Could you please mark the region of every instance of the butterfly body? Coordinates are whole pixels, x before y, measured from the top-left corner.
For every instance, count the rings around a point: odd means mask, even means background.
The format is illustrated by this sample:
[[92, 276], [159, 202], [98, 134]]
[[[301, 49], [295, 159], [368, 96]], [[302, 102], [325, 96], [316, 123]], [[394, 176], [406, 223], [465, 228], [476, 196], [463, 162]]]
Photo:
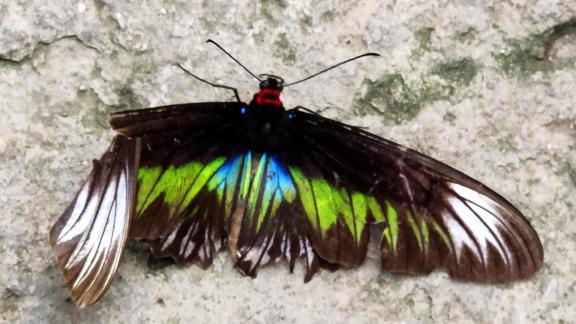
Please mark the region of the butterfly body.
[[282, 143], [283, 137], [290, 122], [293, 117], [292, 113], [286, 111], [280, 98], [282, 87], [282, 82], [279, 77], [265, 79], [260, 85], [260, 91], [256, 93], [250, 103], [239, 107], [240, 123], [243, 123], [242, 130], [237, 139], [241, 138], [243, 142], [234, 144], [237, 147], [243, 147], [245, 151], [250, 150], [260, 152], [265, 152], [278, 151]]
[[320, 268], [356, 267], [363, 263], [370, 241], [379, 246], [383, 271], [425, 274], [436, 268], [444, 268], [455, 278], [483, 282], [501, 282], [527, 278], [541, 267], [543, 260], [542, 246], [535, 231], [521, 213], [501, 196], [475, 180], [429, 157], [353, 126], [323, 117], [301, 107], [286, 110], [279, 98], [284, 86], [282, 78], [267, 75], [251, 102], [219, 102], [193, 103], [113, 113], [110, 118], [111, 127], [118, 133], [108, 151], [95, 164], [92, 172], [70, 206], [51, 230], [50, 240], [74, 301], [82, 307], [97, 302], [112, 281], [127, 238], [147, 241], [154, 256], [173, 258], [178, 263], [193, 263], [205, 268], [210, 266], [216, 253], [225, 248], [229, 249], [239, 271], [253, 277], [261, 266], [285, 260], [292, 270], [299, 260], [305, 267], [305, 281], [309, 281]]

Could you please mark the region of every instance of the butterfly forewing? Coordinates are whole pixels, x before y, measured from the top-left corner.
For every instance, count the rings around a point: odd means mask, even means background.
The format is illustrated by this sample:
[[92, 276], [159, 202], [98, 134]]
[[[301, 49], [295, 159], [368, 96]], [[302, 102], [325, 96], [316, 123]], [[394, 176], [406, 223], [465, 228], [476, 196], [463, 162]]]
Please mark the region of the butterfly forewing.
[[159, 139], [173, 139], [176, 134], [186, 134], [193, 135], [195, 129], [200, 130], [208, 130], [214, 127], [233, 122], [238, 122], [235, 118], [241, 106], [246, 104], [235, 102], [212, 102], [208, 103], [193, 103], [173, 105], [112, 113], [110, 117], [110, 123], [113, 129], [122, 134], [132, 137], [138, 137], [145, 136], [150, 138], [155, 137]]
[[[356, 195], [358, 204], [352, 199], [350, 205], [354, 214], [382, 229], [381, 246], [383, 269], [389, 271], [415, 273], [427, 273], [436, 268], [446, 268], [453, 277], [476, 281], [508, 281], [527, 277], [540, 268], [543, 261], [543, 251], [537, 234], [518, 210], [496, 193], [469, 177], [435, 160], [359, 129], [317, 115], [295, 110], [297, 125], [293, 131], [308, 143], [302, 148], [319, 155], [315, 160], [319, 168], [331, 170], [335, 177], [327, 176], [323, 178], [314, 172], [303, 173], [309, 182], [326, 181], [336, 187], [350, 188], [352, 196]], [[335, 225], [321, 226], [323, 241], [316, 240], [314, 246], [321, 257], [333, 262], [339, 262], [322, 250], [331, 250], [325, 241], [342, 240], [341, 230], [334, 234]], [[336, 207], [332, 199], [334, 211], [330, 224], [336, 224], [339, 218], [345, 219], [345, 211]], [[358, 233], [358, 228], [365, 230], [366, 225], [353, 227], [348, 224], [348, 232]], [[308, 219], [314, 219], [314, 212], [307, 211]], [[314, 201], [318, 207], [319, 198], [315, 197]]]
[[139, 139], [132, 140], [122, 136], [117, 136], [106, 153], [98, 161], [94, 161], [93, 169], [72, 203], [50, 231], [50, 241], [66, 282], [73, 298], [77, 305], [84, 307], [96, 302], [109, 286], [116, 272], [124, 247], [134, 206], [135, 198], [136, 171], [138, 166], [139, 152]]

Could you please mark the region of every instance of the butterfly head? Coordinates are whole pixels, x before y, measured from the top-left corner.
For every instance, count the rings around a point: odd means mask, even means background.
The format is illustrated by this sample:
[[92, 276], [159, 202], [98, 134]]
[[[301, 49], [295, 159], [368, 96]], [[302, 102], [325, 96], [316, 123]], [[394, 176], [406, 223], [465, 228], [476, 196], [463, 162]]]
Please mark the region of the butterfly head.
[[283, 105], [280, 99], [280, 94], [283, 89], [284, 85], [284, 80], [280, 77], [273, 75], [267, 74], [263, 74], [259, 76], [263, 77], [263, 78], [259, 85], [260, 91], [256, 94], [255, 98], [256, 102], [260, 105], [270, 105], [275, 106], [282, 107]]
[[260, 83], [259, 87], [261, 90], [264, 89], [270, 89], [282, 91], [282, 90], [284, 86], [284, 80], [280, 77], [274, 75], [268, 74], [261, 74], [260, 77], [264, 77], [264, 78]]

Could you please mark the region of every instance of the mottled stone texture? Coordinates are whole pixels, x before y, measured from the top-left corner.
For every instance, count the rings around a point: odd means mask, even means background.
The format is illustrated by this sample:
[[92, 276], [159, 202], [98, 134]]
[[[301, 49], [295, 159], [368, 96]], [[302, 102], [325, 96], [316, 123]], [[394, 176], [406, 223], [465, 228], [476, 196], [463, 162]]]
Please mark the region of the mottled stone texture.
[[[476, 1], [463, 0], [369, 1], [326, 1], [317, 6], [301, 1], [203, 1], [21, 0], [0, 2], [0, 322], [38, 323], [119, 322], [189, 323], [196, 322], [267, 323], [317, 323], [436, 322], [483, 323], [572, 322], [576, 316], [576, 9], [576, 0]], [[203, 42], [212, 37], [256, 72], [281, 74], [290, 82], [332, 63], [366, 51], [379, 51], [383, 57], [365, 59], [285, 91], [284, 100], [288, 107], [300, 104], [340, 120], [369, 128], [373, 132], [429, 154], [477, 178], [510, 199], [525, 213], [541, 236], [545, 251], [545, 265], [535, 277], [523, 282], [501, 285], [480, 285], [452, 281], [442, 272], [424, 278], [379, 273], [376, 256], [359, 269], [322, 273], [309, 284], [303, 284], [301, 268], [291, 276], [283, 265], [268, 267], [254, 281], [239, 275], [224, 252], [207, 272], [194, 267], [169, 267], [154, 271], [146, 265], [146, 252], [134, 244], [128, 248], [111, 289], [98, 304], [80, 312], [69, 300], [47, 240], [48, 229], [64, 210], [90, 169], [91, 159], [100, 156], [113, 135], [107, 125], [108, 112], [173, 103], [233, 99], [230, 92], [214, 89], [183, 74], [173, 63], [180, 62], [204, 78], [237, 86], [247, 101], [258, 84], [214, 47]]]

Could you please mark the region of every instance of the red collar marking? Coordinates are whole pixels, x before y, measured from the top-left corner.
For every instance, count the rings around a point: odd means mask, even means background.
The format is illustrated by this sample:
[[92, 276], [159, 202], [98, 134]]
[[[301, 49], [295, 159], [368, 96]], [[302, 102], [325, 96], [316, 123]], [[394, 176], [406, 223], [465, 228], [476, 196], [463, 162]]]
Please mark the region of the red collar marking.
[[280, 94], [280, 90], [274, 89], [268, 89], [264, 88], [259, 91], [256, 96], [256, 101], [259, 105], [263, 105], [265, 104], [277, 106], [281, 107], [283, 105], [280, 99], [279, 98]]

